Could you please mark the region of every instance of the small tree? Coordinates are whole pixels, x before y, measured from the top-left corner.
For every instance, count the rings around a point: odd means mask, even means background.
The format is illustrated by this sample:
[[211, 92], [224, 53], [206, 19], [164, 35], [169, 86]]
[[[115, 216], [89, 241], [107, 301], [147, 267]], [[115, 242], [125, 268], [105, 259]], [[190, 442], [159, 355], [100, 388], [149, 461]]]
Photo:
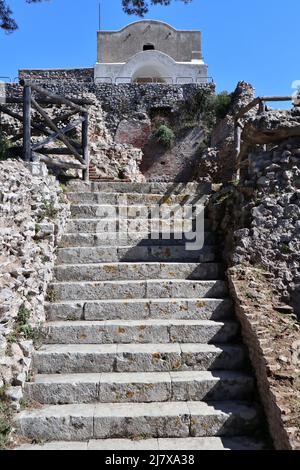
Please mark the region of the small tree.
[[232, 101], [232, 95], [227, 92], [228, 91], [224, 91], [216, 95], [214, 106], [215, 106], [215, 110], [216, 116], [218, 120], [225, 118], [225, 117], [228, 113], [230, 109]]

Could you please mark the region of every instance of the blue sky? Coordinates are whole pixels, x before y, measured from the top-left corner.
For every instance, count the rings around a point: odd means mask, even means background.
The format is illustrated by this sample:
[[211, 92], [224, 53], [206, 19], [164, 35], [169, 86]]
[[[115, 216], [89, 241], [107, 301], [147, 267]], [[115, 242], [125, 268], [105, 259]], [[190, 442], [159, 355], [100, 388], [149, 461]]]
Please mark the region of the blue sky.
[[[291, 82], [300, 79], [300, 62], [299, 58], [300, 38], [300, 30], [298, 23], [300, 16], [300, 0], [290, 0], [194, 0], [189, 6], [173, 0], [171, 7], [152, 7], [146, 18], [162, 20], [180, 29], [200, 29], [203, 34], [203, 48], [204, 58], [209, 66], [209, 75], [213, 76], [219, 91], [225, 90], [232, 91], [240, 79], [251, 82], [255, 87], [258, 94], [292, 94]], [[96, 32], [98, 28], [98, 0], [49, 0], [42, 4], [27, 5], [24, 0], [9, 0], [20, 28], [18, 32], [8, 35], [0, 31], [0, 76], [16, 77], [18, 68], [56, 68], [93, 66], [96, 60]], [[123, 14], [119, 0], [102, 0], [102, 29], [118, 29], [139, 18]]]

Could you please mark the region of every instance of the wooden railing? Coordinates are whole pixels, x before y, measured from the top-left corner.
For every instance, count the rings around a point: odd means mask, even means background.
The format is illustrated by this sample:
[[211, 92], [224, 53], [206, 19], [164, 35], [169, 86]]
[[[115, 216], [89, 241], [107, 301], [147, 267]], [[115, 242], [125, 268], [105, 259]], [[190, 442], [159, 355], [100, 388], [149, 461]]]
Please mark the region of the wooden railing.
[[234, 134], [235, 150], [236, 172], [235, 176], [238, 181], [240, 178], [240, 171], [243, 164], [241, 160], [242, 133], [244, 126], [241, 120], [246, 114], [254, 108], [258, 106], [257, 114], [263, 114], [266, 110], [265, 102], [285, 102], [294, 100], [294, 96], [266, 96], [262, 97], [258, 97], [256, 98], [243, 108], [234, 116], [235, 124]]
[[[22, 150], [15, 146], [14, 151], [21, 151], [24, 160], [30, 162], [37, 159], [47, 164], [48, 166], [69, 169], [78, 169], [83, 171], [83, 177], [87, 182], [89, 179], [89, 167], [90, 163], [89, 152], [89, 141], [88, 137], [89, 125], [89, 115], [87, 106], [93, 104], [90, 101], [81, 99], [68, 99], [62, 96], [52, 93], [44, 88], [37, 85], [28, 80], [21, 80], [20, 83], [23, 88], [23, 98], [6, 98], [5, 105], [0, 105], [0, 111], [23, 123], [23, 132], [11, 138], [9, 144], [23, 139], [23, 143]], [[68, 112], [51, 119], [43, 105], [58, 105], [65, 106], [70, 109]], [[66, 135], [79, 126], [81, 126], [81, 142], [74, 141]], [[71, 155], [76, 161], [68, 162], [57, 159], [58, 155]], [[33, 130], [37, 134], [47, 136], [38, 142], [32, 142], [32, 138]], [[19, 114], [8, 106], [17, 104], [23, 107], [23, 115]], [[42, 116], [42, 124], [36, 121], [32, 116], [32, 109], [33, 107], [41, 118]], [[60, 141], [65, 146], [60, 148], [47, 147], [51, 142]], [[70, 118], [76, 115], [78, 115], [77, 119], [68, 122]], [[59, 123], [67, 123], [63, 128], [58, 127]], [[56, 156], [56, 158], [50, 158], [51, 154]]]

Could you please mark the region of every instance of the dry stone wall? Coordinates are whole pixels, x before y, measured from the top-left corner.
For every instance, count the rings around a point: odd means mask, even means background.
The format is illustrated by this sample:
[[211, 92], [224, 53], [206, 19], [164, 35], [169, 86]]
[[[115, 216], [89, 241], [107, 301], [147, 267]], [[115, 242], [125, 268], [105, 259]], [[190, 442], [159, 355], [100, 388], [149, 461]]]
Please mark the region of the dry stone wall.
[[56, 179], [48, 174], [46, 167], [42, 164], [34, 164], [26, 165], [22, 161], [8, 160], [0, 162], [0, 386], [12, 400], [15, 409], [19, 409], [22, 396], [22, 389], [30, 367], [34, 339], [38, 339], [33, 332], [32, 326], [37, 326], [45, 321], [44, 304], [47, 293], [47, 287], [52, 278], [52, 271], [55, 259], [55, 249], [63, 232], [66, 221], [69, 215], [69, 204], [63, 191]]
[[[230, 111], [225, 118], [221, 120], [212, 132], [210, 146], [206, 148], [198, 162], [196, 172], [197, 178], [214, 183], [223, 183], [228, 182], [234, 179], [235, 171], [235, 154], [234, 131], [234, 115], [253, 100], [255, 91], [251, 84], [241, 81], [238, 84], [232, 96], [232, 102]], [[245, 116], [249, 117], [257, 112], [251, 111]]]
[[[188, 181], [194, 179], [195, 161], [197, 157], [197, 150], [204, 140], [202, 129], [203, 123], [199, 119], [195, 122], [194, 116], [190, 116], [190, 127], [183, 137], [178, 135], [174, 148], [167, 149], [157, 145], [152, 137], [158, 121], [164, 122], [171, 127], [178, 127], [181, 122], [182, 106], [191, 101], [202, 88], [213, 94], [215, 89], [214, 84], [204, 85], [188, 84], [184, 85], [150, 84], [141, 85], [131, 84], [96, 84], [81, 77], [83, 72], [78, 74], [78, 80], [74, 79], [70, 70], [70, 78], [66, 79], [63, 70], [60, 78], [59, 71], [21, 71], [21, 77], [37, 80], [39, 84], [53, 92], [69, 97], [92, 97], [95, 103], [94, 111], [98, 110], [94, 116], [100, 125], [106, 129], [106, 139], [96, 139], [99, 127], [92, 131], [91, 150], [93, 161], [100, 176], [118, 178], [122, 177], [135, 181], [142, 181], [142, 173], [148, 179], [155, 181], [173, 181], [176, 177], [180, 181]], [[6, 87], [15, 93], [15, 85]], [[187, 145], [187, 140], [193, 140], [192, 145]], [[77, 71], [73, 71], [75, 77]], [[137, 172], [140, 167], [141, 171]]]
[[[261, 145], [252, 146], [247, 155], [248, 166], [243, 168], [240, 182], [225, 184], [212, 196], [209, 207], [214, 229], [220, 234], [220, 252], [230, 269], [228, 273], [232, 295], [235, 301], [237, 315], [241, 323], [244, 340], [249, 350], [275, 449], [300, 449], [299, 410], [299, 401], [293, 398], [299, 396], [300, 388], [299, 376], [300, 364], [300, 230], [299, 222], [300, 210], [300, 138], [292, 135], [297, 133], [296, 122], [300, 113], [299, 109], [295, 108], [290, 111], [269, 110], [257, 117], [250, 115], [245, 120], [244, 133], [250, 128], [252, 137], [254, 128], [262, 137], [272, 132], [274, 143], [269, 143], [264, 150]], [[291, 138], [282, 138], [282, 127], [289, 134]], [[276, 138], [276, 129], [280, 130]], [[219, 183], [225, 182], [218, 178]]]

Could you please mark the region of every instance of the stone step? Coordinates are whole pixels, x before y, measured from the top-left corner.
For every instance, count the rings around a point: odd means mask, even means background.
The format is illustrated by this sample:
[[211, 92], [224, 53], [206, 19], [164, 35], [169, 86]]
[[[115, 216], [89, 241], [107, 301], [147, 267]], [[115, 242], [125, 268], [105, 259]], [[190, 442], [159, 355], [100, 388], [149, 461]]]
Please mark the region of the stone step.
[[53, 374], [115, 372], [154, 372], [198, 370], [240, 370], [245, 366], [246, 358], [245, 348], [238, 344], [215, 345], [203, 344], [173, 344], [112, 344], [90, 345], [60, 345], [43, 345], [40, 349], [35, 351], [33, 359], [33, 366], [35, 371], [40, 374]]
[[78, 450], [101, 451], [132, 451], [153, 450], [157, 451], [162, 450], [179, 451], [186, 450], [193, 451], [200, 450], [215, 451], [222, 450], [257, 451], [268, 450], [266, 445], [262, 440], [239, 436], [228, 438], [215, 437], [185, 438], [167, 438], [131, 440], [129, 439], [106, 439], [92, 440], [83, 442], [75, 441], [55, 441], [37, 445], [31, 444], [25, 444], [13, 450], [30, 451], [51, 451], [55, 450], [64, 451]]
[[205, 263], [201, 264], [195, 263], [170, 263], [166, 264], [160, 263], [99, 263], [101, 264], [61, 265], [57, 265], [54, 270], [55, 280], [59, 282], [90, 281], [137, 280], [162, 279], [208, 280], [221, 279], [223, 272], [223, 268], [221, 264], [215, 263]]
[[82, 282], [73, 282], [51, 283], [49, 289], [48, 298], [56, 302], [62, 301], [87, 300], [97, 300], [120, 299], [128, 300], [132, 299], [155, 298], [222, 298], [227, 296], [228, 290], [226, 282], [221, 280], [201, 281], [193, 281], [178, 279], [180, 280], [118, 281]]
[[[71, 204], [71, 219], [92, 218], [100, 220], [105, 219], [111, 219], [128, 220], [132, 219], [145, 220], [151, 215], [152, 220], [162, 220], [166, 221], [181, 220], [184, 218], [185, 221], [189, 222], [193, 220], [192, 206], [169, 205], [155, 206], [159, 208], [159, 212], [150, 212], [150, 206], [144, 205], [128, 205], [120, 206], [122, 205], [99, 204]], [[203, 210], [203, 206], [200, 206], [197, 211], [198, 214]]]
[[68, 192], [67, 196], [70, 202], [74, 204], [100, 204], [123, 205], [153, 205], [188, 204], [197, 204], [205, 202], [206, 196], [195, 194], [179, 194], [175, 195], [171, 194], [169, 195], [150, 193], [124, 193], [102, 192]]
[[160, 194], [168, 197], [172, 195], [187, 194], [187, 195], [194, 194], [198, 195], [200, 194], [207, 195], [211, 193], [211, 183], [205, 183], [190, 182], [186, 183], [160, 183], [156, 182], [134, 183], [118, 181], [116, 182], [110, 182], [88, 183], [79, 180], [69, 181], [67, 188], [68, 192], [82, 192], [119, 193], [128, 194], [132, 193], [143, 194]]
[[248, 403], [239, 404], [232, 402], [214, 402], [210, 404], [188, 401], [190, 402], [142, 403], [109, 403], [93, 405], [52, 405], [37, 409], [22, 411], [15, 420], [15, 425], [23, 436], [38, 440], [67, 440], [65, 441], [116, 438], [175, 438], [250, 435], [259, 429], [259, 411]]
[[143, 402], [188, 401], [202, 401], [251, 400], [253, 392], [253, 380], [251, 376], [240, 372], [224, 371], [209, 372], [203, 371], [189, 371], [185, 372], [133, 373], [74, 374], [70, 375], [37, 375], [33, 383], [27, 383], [25, 388], [26, 398], [42, 404], [67, 404], [100, 402], [102, 403]]
[[215, 247], [211, 246], [205, 247], [200, 250], [194, 250], [192, 251], [186, 250], [184, 246], [158, 246], [154, 247], [136, 246], [130, 246], [126, 247], [88, 247], [66, 248], [59, 248], [57, 254], [57, 264], [78, 264], [124, 262], [160, 262], [171, 263], [178, 262], [211, 263], [216, 261]]
[[[71, 247], [87, 247], [106, 246], [110, 247], [139, 246], [182, 246], [193, 241], [196, 241], [196, 234], [194, 233], [193, 239], [189, 238], [189, 239], [182, 233], [167, 235], [165, 232], [164, 237], [159, 233], [157, 239], [148, 233], [132, 232], [134, 233], [118, 232], [115, 231], [111, 232], [102, 232], [104, 231], [96, 233], [65, 233], [62, 237], [59, 246], [64, 248]], [[204, 245], [216, 245], [216, 235], [211, 232], [206, 232], [204, 238]]]
[[160, 299], [116, 300], [109, 300], [81, 302], [48, 303], [45, 305], [47, 320], [50, 321], [103, 320], [113, 320], [120, 319], [124, 320], [163, 319], [174, 318], [172, 319], [207, 320], [212, 320], [221, 321], [233, 317], [233, 305], [230, 299], [202, 299]]
[[176, 320], [172, 319], [166, 320], [155, 319], [153, 320], [132, 320], [86, 321], [48, 322], [40, 330], [44, 338], [44, 342], [50, 344], [107, 344], [118, 343], [122, 344], [143, 343], [189, 343], [213, 343], [211, 342], [223, 343], [234, 341], [239, 333], [239, 327], [238, 323], [234, 321], [220, 322], [205, 320]]
[[[177, 230], [181, 234], [183, 230], [190, 233], [191, 226], [191, 222], [183, 224], [182, 219], [175, 219], [172, 225], [169, 221], [164, 221], [156, 219], [148, 220], [150, 219], [133, 219], [127, 220], [123, 219], [120, 224], [116, 218], [99, 219], [93, 218], [79, 218], [77, 219], [70, 219], [67, 221], [66, 232], [71, 233], [97, 233], [106, 232], [119, 234], [123, 229], [123, 232], [142, 234], [153, 232], [157, 235], [161, 233], [173, 233]], [[204, 224], [205, 230], [208, 231], [212, 229], [212, 224], [209, 219], [205, 219]]]

